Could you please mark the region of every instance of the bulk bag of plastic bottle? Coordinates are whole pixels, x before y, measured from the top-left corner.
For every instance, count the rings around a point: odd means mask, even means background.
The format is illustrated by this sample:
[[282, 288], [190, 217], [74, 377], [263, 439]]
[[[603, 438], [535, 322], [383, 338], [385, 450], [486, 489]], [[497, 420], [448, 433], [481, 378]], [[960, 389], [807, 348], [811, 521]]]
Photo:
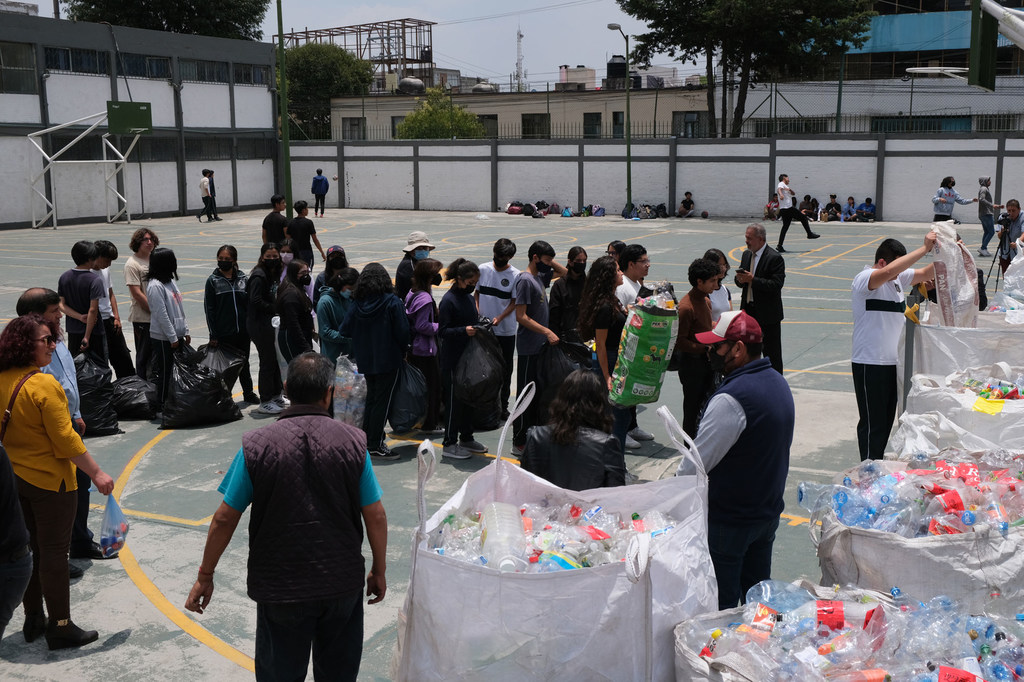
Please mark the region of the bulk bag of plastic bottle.
[[957, 237], [956, 229], [950, 221], [935, 223], [931, 226], [938, 238], [932, 250], [935, 275], [936, 308], [938, 315], [937, 323], [945, 326], [971, 328], [977, 325], [979, 301], [977, 267], [969, 250]]
[[618, 359], [612, 377], [611, 401], [622, 406], [630, 406], [658, 401], [675, 339], [677, 313], [676, 309], [638, 305], [629, 311], [620, 342]]
[[337, 359], [335, 379], [335, 386], [333, 410], [334, 418], [341, 422], [361, 429], [364, 415], [367, 390], [365, 376], [359, 373], [355, 364], [344, 354]]
[[[698, 473], [637, 485], [579, 491], [566, 491], [499, 458], [466, 480], [459, 491], [428, 518], [425, 489], [435, 464], [434, 450], [426, 440], [420, 450], [418, 483], [419, 525], [413, 540], [411, 576], [405, 603], [399, 614], [397, 647], [392, 662], [392, 678], [417, 682], [463, 680], [552, 680], [568, 676], [581, 680], [674, 680], [673, 629], [677, 623], [717, 608], [717, 584], [707, 544], [707, 477], [685, 435], [666, 408], [659, 410], [674, 443], [686, 456], [695, 458]], [[624, 515], [639, 510], [658, 510], [679, 521], [662, 543], [649, 543], [646, 550], [638, 546], [626, 561], [580, 569], [537, 574], [499, 571], [495, 568], [462, 562], [429, 549], [428, 539], [454, 508], [483, 508], [490, 502], [524, 503], [562, 500], [581, 500]]]

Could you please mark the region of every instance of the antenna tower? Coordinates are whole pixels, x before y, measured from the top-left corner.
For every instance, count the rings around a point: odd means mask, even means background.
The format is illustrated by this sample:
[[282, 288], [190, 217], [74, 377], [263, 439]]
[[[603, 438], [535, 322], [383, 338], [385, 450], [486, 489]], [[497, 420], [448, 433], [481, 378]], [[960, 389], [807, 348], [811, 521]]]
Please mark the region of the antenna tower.
[[517, 50], [516, 73], [516, 92], [524, 92], [526, 89], [525, 76], [523, 66], [523, 60], [522, 41], [525, 35], [521, 32], [521, 28], [517, 27]]

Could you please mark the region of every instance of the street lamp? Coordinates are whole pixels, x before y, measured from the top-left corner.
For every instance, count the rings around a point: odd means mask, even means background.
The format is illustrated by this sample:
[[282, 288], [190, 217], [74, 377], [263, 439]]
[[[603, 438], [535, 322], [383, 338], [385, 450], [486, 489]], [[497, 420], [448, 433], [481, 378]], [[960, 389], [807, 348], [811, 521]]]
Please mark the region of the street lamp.
[[627, 207], [632, 211], [631, 182], [631, 129], [630, 106], [630, 82], [629, 57], [629, 38], [622, 30], [620, 24], [616, 23], [609, 23], [606, 27], [610, 30], [619, 32], [625, 40], [626, 82], [625, 136], [626, 144], [626, 179]]

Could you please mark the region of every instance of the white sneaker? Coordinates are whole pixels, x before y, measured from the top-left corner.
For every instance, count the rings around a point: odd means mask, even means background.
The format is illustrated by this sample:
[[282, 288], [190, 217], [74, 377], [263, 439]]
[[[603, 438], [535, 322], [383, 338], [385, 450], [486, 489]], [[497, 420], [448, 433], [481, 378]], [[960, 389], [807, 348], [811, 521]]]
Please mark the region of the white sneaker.
[[982, 249], [978, 251], [978, 255], [982, 257], [991, 257], [992, 254], [986, 249]]
[[469, 451], [457, 444], [454, 444], [443, 447], [443, 456], [448, 458], [461, 460], [468, 459], [472, 456]]
[[290, 407], [291, 403], [289, 399], [282, 394], [274, 398], [272, 401], [283, 408]]
[[628, 433], [625, 439], [625, 449], [637, 449], [641, 448], [641, 444], [631, 436]]
[[284, 409], [281, 405], [274, 401], [268, 401], [258, 406], [253, 412], [264, 414], [274, 415], [281, 413]]
[[638, 441], [654, 440], [654, 435], [638, 427], [629, 431], [628, 435]]
[[487, 453], [487, 447], [475, 440], [470, 441], [460, 441], [459, 446], [463, 449], [473, 453]]

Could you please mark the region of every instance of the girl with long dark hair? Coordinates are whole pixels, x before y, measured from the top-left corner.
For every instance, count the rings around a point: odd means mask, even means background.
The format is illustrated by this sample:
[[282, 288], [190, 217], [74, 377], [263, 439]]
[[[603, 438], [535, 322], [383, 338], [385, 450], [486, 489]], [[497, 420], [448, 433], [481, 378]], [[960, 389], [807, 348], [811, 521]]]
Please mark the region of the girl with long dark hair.
[[154, 250], [150, 256], [146, 293], [151, 315], [150, 331], [153, 347], [154, 361], [159, 371], [157, 386], [158, 401], [162, 406], [166, 399], [170, 389], [173, 352], [182, 346], [190, 343], [191, 339], [182, 303], [182, 296], [175, 282], [178, 278], [176, 257], [171, 249], [161, 247]]
[[251, 343], [246, 325], [248, 305], [247, 276], [239, 270], [237, 249], [233, 245], [225, 244], [217, 250], [217, 267], [208, 278], [205, 287], [204, 306], [209, 332], [209, 347], [217, 347], [222, 343], [233, 352], [237, 352], [244, 360], [238, 379], [242, 385], [244, 401], [258, 405], [259, 397], [254, 393], [249, 361]]
[[260, 259], [250, 273], [248, 283], [248, 304], [246, 328], [257, 350], [259, 361], [259, 372], [258, 383], [260, 406], [254, 411], [265, 414], [276, 415], [284, 409], [286, 404], [283, 394], [283, 384], [275, 344], [275, 334], [272, 321], [276, 311], [276, 297], [282, 270], [282, 262], [278, 244], [274, 242], [262, 244]]
[[424, 375], [428, 389], [427, 400], [427, 410], [420, 430], [429, 435], [442, 435], [445, 431], [439, 426], [440, 412], [441, 378], [438, 357], [438, 309], [433, 297], [432, 287], [442, 282], [440, 272], [442, 263], [434, 259], [428, 258], [417, 261], [413, 269], [412, 286], [405, 300], [405, 307], [412, 330], [412, 343], [408, 359], [410, 363], [419, 369]]
[[313, 332], [312, 303], [306, 293], [306, 288], [311, 280], [309, 266], [304, 260], [296, 258], [285, 269], [285, 276], [279, 286], [275, 306], [280, 319], [280, 325], [278, 329], [278, 343], [283, 357], [287, 363], [302, 353], [312, 351]]

